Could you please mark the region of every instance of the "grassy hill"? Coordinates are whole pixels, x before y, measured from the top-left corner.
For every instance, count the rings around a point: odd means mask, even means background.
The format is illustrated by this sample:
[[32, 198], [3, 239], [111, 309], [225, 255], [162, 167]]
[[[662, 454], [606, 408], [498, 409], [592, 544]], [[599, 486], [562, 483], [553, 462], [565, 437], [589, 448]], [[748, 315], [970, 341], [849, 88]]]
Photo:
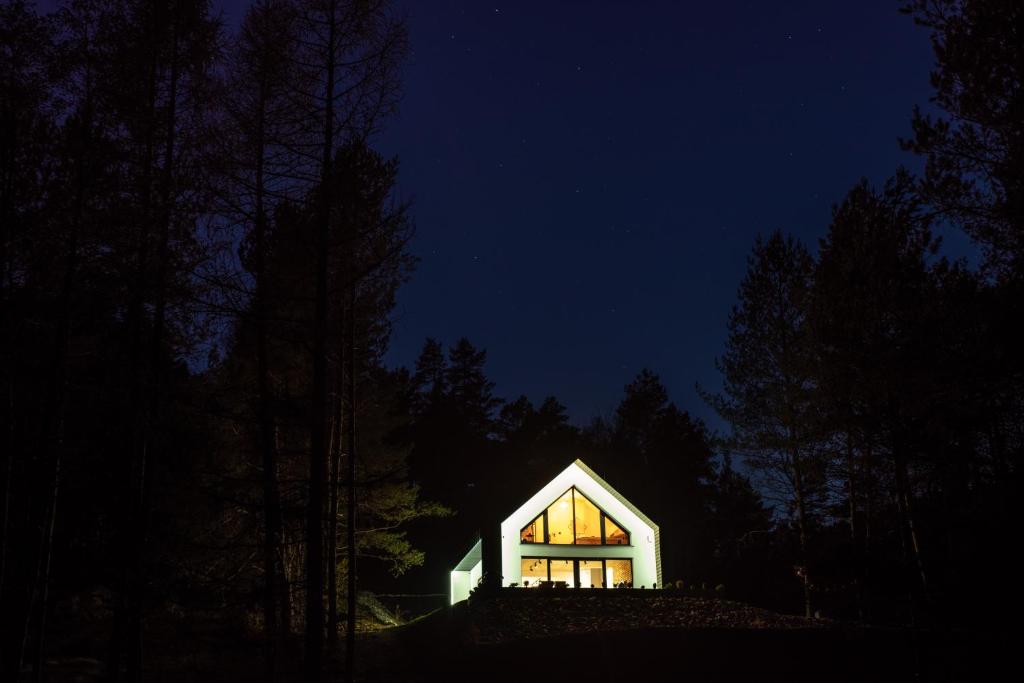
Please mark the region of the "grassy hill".
[[361, 647], [363, 678], [367, 681], [551, 681], [553, 675], [570, 675], [580, 681], [692, 680], [697, 681], [967, 681], [992, 679], [1008, 642], [1005, 636], [901, 629], [870, 628], [783, 615], [724, 600], [686, 597], [659, 591], [561, 591], [546, 595], [539, 591], [503, 590], [499, 594], [480, 598], [439, 611], [410, 625], [366, 636]]
[[[359, 679], [368, 683], [459, 681], [554, 681], [566, 675], [582, 683], [650, 681], [842, 681], [983, 681], [1004, 679], [999, 667], [1011, 653], [1009, 631], [969, 632], [868, 627], [785, 615], [710, 596], [695, 597], [674, 591], [632, 590], [543, 590], [503, 589], [491, 595], [474, 595], [469, 601], [435, 611], [402, 626], [390, 626], [381, 609], [361, 609], [357, 657]], [[261, 643], [255, 630], [225, 626], [222, 614], [187, 611], [174, 618], [150, 619], [146, 630], [150, 647], [146, 680], [169, 682], [263, 682]], [[110, 623], [76, 620], [59, 628], [48, 670], [51, 683], [101, 681], [103, 648]], [[282, 681], [300, 680], [302, 658], [299, 636], [288, 645]], [[335, 649], [324, 680], [341, 680], [342, 660]]]

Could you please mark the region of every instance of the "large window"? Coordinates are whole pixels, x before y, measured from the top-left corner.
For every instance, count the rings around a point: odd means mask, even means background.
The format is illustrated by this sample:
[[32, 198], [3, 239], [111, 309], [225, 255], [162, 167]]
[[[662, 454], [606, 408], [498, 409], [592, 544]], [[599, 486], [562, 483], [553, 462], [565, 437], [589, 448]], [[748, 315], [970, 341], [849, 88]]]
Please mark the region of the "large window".
[[521, 561], [521, 578], [523, 587], [538, 587], [542, 581], [547, 581], [549, 576], [549, 561], [544, 558], [523, 558]]
[[568, 587], [575, 587], [576, 583], [575, 578], [575, 561], [571, 559], [555, 559], [553, 558], [549, 560], [550, 566], [550, 580], [558, 584], [563, 583]]
[[547, 517], [548, 538], [545, 542], [556, 544], [573, 544], [575, 535], [574, 528], [574, 520], [573, 489], [570, 489], [557, 499], [542, 515]]
[[541, 585], [590, 588], [632, 587], [632, 561], [628, 559], [580, 559], [525, 557], [521, 559], [521, 585], [525, 587], [540, 587]]
[[610, 517], [573, 487], [561, 495], [543, 512], [521, 530], [521, 543], [531, 543], [594, 545], [629, 545], [629, 533]]
[[605, 569], [606, 585], [609, 587], [617, 587], [621, 586], [632, 587], [633, 580], [632, 569], [632, 562], [628, 559], [605, 560]]
[[604, 587], [605, 582], [603, 572], [603, 560], [580, 560], [578, 569], [580, 584], [581, 588]]
[[546, 535], [544, 515], [538, 517], [521, 530], [521, 541], [525, 543], [543, 543]]

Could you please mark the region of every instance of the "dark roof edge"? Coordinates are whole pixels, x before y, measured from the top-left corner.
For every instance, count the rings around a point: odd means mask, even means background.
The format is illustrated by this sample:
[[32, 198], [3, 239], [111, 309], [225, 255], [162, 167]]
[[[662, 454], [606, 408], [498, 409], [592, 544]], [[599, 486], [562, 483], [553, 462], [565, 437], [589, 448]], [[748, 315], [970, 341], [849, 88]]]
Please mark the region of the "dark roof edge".
[[478, 536], [468, 551], [459, 562], [451, 571], [470, 571], [482, 558], [482, 539]]

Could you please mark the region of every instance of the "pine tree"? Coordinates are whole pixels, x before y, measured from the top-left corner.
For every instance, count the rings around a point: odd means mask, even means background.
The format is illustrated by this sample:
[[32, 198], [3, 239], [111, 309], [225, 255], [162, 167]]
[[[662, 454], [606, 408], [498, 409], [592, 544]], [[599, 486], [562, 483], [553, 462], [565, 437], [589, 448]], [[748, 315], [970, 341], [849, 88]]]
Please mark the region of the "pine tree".
[[670, 401], [668, 392], [658, 376], [649, 369], [644, 369], [625, 387], [623, 397], [615, 412], [606, 466], [611, 475], [631, 490], [634, 499], [658, 521], [666, 538], [674, 538], [673, 544], [666, 548], [663, 558], [666, 575], [694, 580], [698, 576], [707, 579], [711, 542], [708, 530], [709, 485], [713, 474], [711, 444], [705, 426]]
[[729, 317], [726, 351], [717, 364], [723, 376], [723, 393], [704, 396], [731, 426], [730, 448], [745, 456], [747, 464], [759, 475], [765, 487], [793, 514], [797, 529], [800, 564], [795, 570], [803, 586], [805, 616], [812, 616], [812, 585], [809, 546], [815, 519], [823, 494], [824, 474], [817, 448], [818, 436], [815, 432], [814, 407], [813, 359], [805, 320], [812, 281], [813, 260], [804, 246], [777, 231], [766, 239], [758, 238], [748, 262], [748, 271], [740, 286], [738, 300]]
[[936, 63], [930, 79], [935, 91], [933, 99], [945, 115], [934, 118], [915, 107], [912, 138], [903, 142], [903, 146], [925, 157], [925, 174], [919, 188], [924, 198], [944, 215], [961, 225], [987, 252], [989, 265], [1005, 276], [1019, 278], [1024, 272], [1024, 129], [1024, 115], [1021, 110], [1024, 99], [1024, 40], [1020, 39], [1024, 18], [1024, 6], [1014, 0], [908, 0], [903, 8], [919, 24], [930, 30]]
[[[305, 0], [300, 3], [300, 49], [294, 57], [307, 76], [297, 81], [294, 96], [311, 107], [302, 121], [315, 121], [303, 139], [296, 140], [294, 149], [310, 159], [306, 172], [318, 192], [314, 257], [315, 291], [311, 332], [313, 362], [312, 367], [306, 545], [305, 680], [312, 681], [319, 679], [324, 639], [323, 511], [327, 493], [329, 394], [328, 390], [329, 318], [333, 300], [330, 289], [331, 211], [335, 204], [335, 156], [341, 143], [365, 142], [397, 105], [399, 85], [398, 71], [408, 50], [404, 23], [393, 15], [388, 3], [369, 3], [347, 0]], [[345, 672], [346, 680], [353, 680], [354, 633], [349, 633]]]
[[230, 71], [223, 88], [227, 123], [215, 138], [222, 144], [218, 167], [224, 170], [221, 201], [225, 214], [244, 227], [242, 262], [252, 277], [251, 310], [243, 313], [255, 336], [256, 384], [254, 414], [258, 416], [260, 461], [263, 483], [264, 538], [263, 543], [265, 655], [267, 680], [276, 680], [279, 658], [288, 635], [287, 614], [281, 613], [287, 588], [284, 576], [282, 542], [282, 525], [274, 405], [276, 391], [271, 377], [270, 340], [272, 284], [267, 272], [272, 222], [276, 207], [294, 191], [296, 183], [289, 172], [299, 164], [287, 145], [297, 110], [290, 98], [293, 81], [299, 74], [288, 53], [296, 47], [296, 12], [293, 3], [282, 0], [264, 0], [251, 6], [232, 47]]
[[863, 181], [852, 189], [834, 212], [828, 235], [822, 240], [810, 308], [809, 326], [817, 353], [818, 416], [831, 437], [841, 478], [845, 479], [851, 531], [856, 544], [866, 537], [857, 520], [871, 521], [861, 510], [871, 508], [881, 463], [888, 461], [894, 481], [901, 536], [904, 533], [922, 585], [926, 583], [911, 475], [918, 446], [920, 419], [927, 413], [925, 396], [940, 377], [932, 363], [941, 340], [927, 331], [938, 298], [925, 262], [937, 247], [912, 193], [912, 179], [901, 172], [878, 193]]

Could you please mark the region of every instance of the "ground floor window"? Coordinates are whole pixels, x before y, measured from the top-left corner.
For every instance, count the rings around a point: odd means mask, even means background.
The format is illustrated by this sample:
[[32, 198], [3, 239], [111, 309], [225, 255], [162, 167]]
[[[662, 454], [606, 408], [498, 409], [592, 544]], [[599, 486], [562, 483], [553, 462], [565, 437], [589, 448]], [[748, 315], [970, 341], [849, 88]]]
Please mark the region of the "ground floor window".
[[590, 588], [620, 587], [618, 586], [632, 587], [633, 580], [631, 559], [600, 559], [596, 558], [580, 559], [525, 557], [521, 558], [521, 585], [525, 587], [538, 587], [544, 585]]

